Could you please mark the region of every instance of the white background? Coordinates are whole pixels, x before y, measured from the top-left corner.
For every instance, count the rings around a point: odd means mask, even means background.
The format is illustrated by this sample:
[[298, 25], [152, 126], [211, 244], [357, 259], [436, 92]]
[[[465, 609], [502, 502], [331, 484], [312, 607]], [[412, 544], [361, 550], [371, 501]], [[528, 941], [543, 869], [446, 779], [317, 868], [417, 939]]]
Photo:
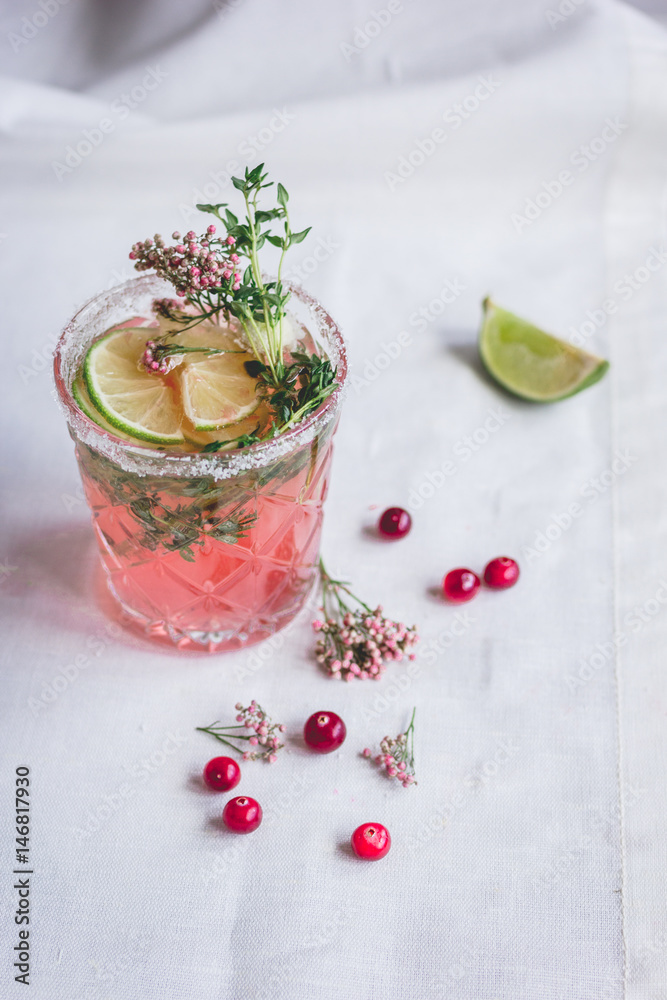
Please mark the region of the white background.
[[[663, 679], [665, 546], [665, 267], [627, 283], [654, 250], [666, 249], [667, 38], [656, 22], [626, 6], [602, 0], [560, 4], [546, 0], [406, 0], [384, 28], [350, 54], [376, 7], [352, 0], [331, 4], [56, 3], [45, 24], [37, 3], [4, 3], [1, 14], [3, 183], [0, 193], [3, 335], [2, 710], [0, 998], [24, 995], [13, 979], [14, 914], [12, 817], [14, 768], [25, 763], [32, 770], [32, 997], [36, 1000], [155, 998], [419, 1000], [663, 1000], [667, 995], [665, 800], [667, 690]], [[238, 654], [184, 658], [109, 632], [95, 574], [96, 556], [70, 440], [53, 397], [48, 358], [56, 334], [80, 302], [132, 273], [126, 252], [139, 237], [195, 223], [190, 207], [202, 196], [218, 202], [232, 196], [225, 167], [256, 162], [248, 144], [275, 119], [276, 108], [289, 123], [264, 137], [261, 157], [291, 193], [295, 227], [315, 227], [293, 258], [347, 335], [355, 378], [339, 430], [323, 543], [325, 557], [366, 598], [421, 629], [417, 677], [396, 665], [377, 686], [341, 685], [317, 673], [307, 612], [279, 640]], [[474, 350], [481, 298], [487, 295], [567, 338], [596, 316], [586, 347], [611, 359], [611, 372], [598, 387], [544, 409], [508, 398], [481, 372]], [[239, 789], [260, 799], [268, 819], [253, 837], [238, 839], [220, 829], [221, 798], [203, 791], [197, 777], [217, 746], [193, 730], [255, 697], [296, 736], [275, 767], [248, 764]], [[522, 581], [506, 594], [481, 593], [462, 620], [433, 593], [447, 569], [464, 564], [478, 570], [502, 552], [520, 558]], [[417, 705], [418, 789], [395, 788], [357, 754], [405, 725]], [[403, 504], [449, 459], [457, 471], [415, 511], [413, 533], [395, 545], [381, 545], [368, 530], [384, 506]], [[350, 734], [341, 752], [321, 760], [306, 754], [297, 737], [306, 716], [323, 707], [341, 712]], [[345, 847], [353, 827], [368, 819], [387, 823], [395, 844], [383, 863], [363, 866]], [[439, 127], [447, 137], [405, 180], [395, 180], [399, 162]], [[67, 172], [57, 165], [105, 117], [114, 129]], [[582, 169], [582, 153], [612, 120], [620, 135]], [[374, 361], [404, 329], [413, 342], [379, 375]], [[471, 106], [482, 76], [492, 94], [455, 126], [456, 103]], [[530, 223], [521, 222], [528, 201], [550, 189], [551, 200]], [[464, 438], [482, 439], [490, 411], [501, 426], [469, 451]], [[628, 456], [622, 472], [600, 480], [620, 453]], [[130, 96], [152, 68], [157, 87]], [[564, 169], [575, 179], [559, 193], [554, 181]], [[331, 253], [315, 266], [318, 239]], [[461, 289], [445, 306], [442, 289]], [[600, 321], [604, 301], [618, 308]]]

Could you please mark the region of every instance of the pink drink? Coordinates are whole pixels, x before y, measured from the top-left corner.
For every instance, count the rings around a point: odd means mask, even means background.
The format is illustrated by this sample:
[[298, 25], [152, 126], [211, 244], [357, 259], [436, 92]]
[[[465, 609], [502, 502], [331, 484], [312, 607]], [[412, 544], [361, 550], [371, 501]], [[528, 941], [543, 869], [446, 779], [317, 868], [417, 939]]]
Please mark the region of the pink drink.
[[[209, 454], [147, 447], [117, 437], [87, 417], [75, 403], [70, 386], [89, 343], [107, 329], [137, 315], [149, 315], [149, 301], [165, 292], [163, 283], [154, 277], [142, 277], [110, 291], [85, 305], [64, 332], [56, 353], [56, 384], [76, 446], [77, 457], [110, 590], [124, 618], [150, 636], [174, 643], [180, 649], [213, 651], [240, 647], [267, 637], [286, 624], [301, 608], [311, 588], [319, 551], [322, 517], [341, 391], [339, 387], [315, 414], [278, 438], [235, 451]], [[322, 309], [302, 292], [294, 292], [302, 326], [337, 367], [340, 387], [346, 375], [344, 347], [338, 329]]]

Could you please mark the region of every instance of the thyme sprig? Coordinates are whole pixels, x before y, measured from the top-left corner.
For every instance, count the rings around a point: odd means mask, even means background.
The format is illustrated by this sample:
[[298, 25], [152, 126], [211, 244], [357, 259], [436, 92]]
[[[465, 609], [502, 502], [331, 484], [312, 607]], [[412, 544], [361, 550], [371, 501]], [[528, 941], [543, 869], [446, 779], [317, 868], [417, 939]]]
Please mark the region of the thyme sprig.
[[135, 523], [133, 532], [121, 541], [105, 536], [108, 546], [124, 556], [132, 549], [160, 550], [178, 553], [185, 561], [194, 562], [197, 547], [203, 547], [207, 538], [233, 545], [248, 536], [258, 517], [248, 490], [240, 490], [236, 497], [209, 476], [182, 481], [160, 477], [139, 477], [127, 472], [87, 446], [80, 445], [80, 460], [87, 476], [95, 482], [108, 502], [115, 506], [122, 505]]
[[[289, 194], [281, 183], [276, 184], [276, 203], [270, 208], [259, 207], [261, 193], [272, 186], [262, 163], [232, 179], [233, 186], [242, 195], [246, 216], [241, 220], [225, 202], [214, 204], [197, 204], [198, 209], [215, 217], [224, 226], [224, 235], [217, 236], [217, 225], [210, 224], [204, 234], [174, 232], [175, 245], [167, 246], [160, 235], [134, 245], [130, 254], [138, 271], [152, 270], [173, 284], [182, 303], [173, 299], [157, 300], [154, 307], [157, 313], [177, 326], [165, 335], [169, 339], [207, 319], [229, 323], [233, 319], [240, 328], [256, 360], [257, 391], [266, 401], [272, 413], [275, 428], [281, 432], [297, 423], [318, 407], [336, 388], [336, 371], [325, 357], [297, 353], [285, 358], [284, 335], [286, 307], [292, 293], [282, 281], [283, 261], [288, 250], [305, 239], [311, 228], [293, 232], [288, 208]], [[259, 264], [259, 253], [267, 242], [281, 250], [276, 280], [266, 280]], [[152, 370], [165, 372], [161, 359], [177, 354], [176, 345], [161, 342], [151, 349], [153, 360]], [[280, 223], [280, 232], [271, 231], [274, 223]]]

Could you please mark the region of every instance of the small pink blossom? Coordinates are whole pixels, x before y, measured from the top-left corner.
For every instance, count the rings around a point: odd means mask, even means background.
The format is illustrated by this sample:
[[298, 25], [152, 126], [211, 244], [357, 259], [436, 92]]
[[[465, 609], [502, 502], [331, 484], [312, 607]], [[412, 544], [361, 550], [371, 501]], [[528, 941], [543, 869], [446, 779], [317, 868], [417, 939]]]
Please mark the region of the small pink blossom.
[[[278, 736], [287, 728], [282, 724], [274, 723], [268, 715], [254, 699], [246, 708], [240, 702], [235, 706], [238, 713], [235, 717], [238, 726], [223, 726], [219, 723], [215, 723], [209, 727], [200, 727], [202, 731], [210, 734], [230, 748], [241, 754], [244, 760], [254, 760], [263, 759], [272, 763], [277, 759], [276, 754], [285, 746]], [[247, 745], [248, 749], [238, 746], [239, 743]]]
[[154, 238], [133, 244], [129, 256], [135, 263], [135, 269], [139, 271], [152, 270], [173, 284], [179, 297], [194, 296], [213, 285], [211, 277], [221, 271], [226, 281], [233, 277], [232, 291], [237, 291], [241, 284], [240, 274], [234, 272], [239, 260], [238, 253], [228, 257], [229, 247], [236, 242], [232, 237], [232, 242], [215, 236], [215, 226], [210, 225], [199, 238], [192, 229], [183, 237], [176, 231], [172, 236], [177, 242], [169, 247], [158, 233]]
[[[381, 741], [380, 748], [381, 752], [374, 757], [374, 761], [380, 768], [384, 768], [386, 775], [399, 781], [404, 788], [416, 784], [414, 758], [414, 730], [416, 709], [414, 708], [408, 729], [393, 739], [387, 736]], [[372, 756], [371, 751], [367, 748], [362, 751], [362, 755], [368, 759]]]

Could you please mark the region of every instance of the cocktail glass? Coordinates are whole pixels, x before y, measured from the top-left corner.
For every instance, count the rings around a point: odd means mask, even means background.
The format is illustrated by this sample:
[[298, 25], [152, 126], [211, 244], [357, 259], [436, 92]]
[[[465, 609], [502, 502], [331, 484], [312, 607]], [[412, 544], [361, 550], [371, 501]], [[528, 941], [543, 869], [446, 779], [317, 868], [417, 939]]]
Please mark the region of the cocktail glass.
[[114, 326], [136, 317], [151, 317], [152, 300], [170, 295], [170, 285], [149, 274], [108, 290], [88, 301], [65, 327], [56, 349], [54, 363], [56, 388], [72, 436], [109, 589], [122, 618], [148, 636], [174, 644], [178, 649], [214, 651], [238, 648], [262, 640], [286, 625], [303, 606], [313, 585], [318, 560], [323, 510], [332, 456], [332, 447], [347, 370], [344, 342], [334, 321], [312, 297], [295, 287], [289, 304], [292, 317], [321, 353], [326, 354], [337, 371], [337, 388], [316, 412], [276, 438], [231, 452], [187, 452], [132, 443], [103, 429], [80, 409], [72, 394], [72, 383], [90, 343]]

